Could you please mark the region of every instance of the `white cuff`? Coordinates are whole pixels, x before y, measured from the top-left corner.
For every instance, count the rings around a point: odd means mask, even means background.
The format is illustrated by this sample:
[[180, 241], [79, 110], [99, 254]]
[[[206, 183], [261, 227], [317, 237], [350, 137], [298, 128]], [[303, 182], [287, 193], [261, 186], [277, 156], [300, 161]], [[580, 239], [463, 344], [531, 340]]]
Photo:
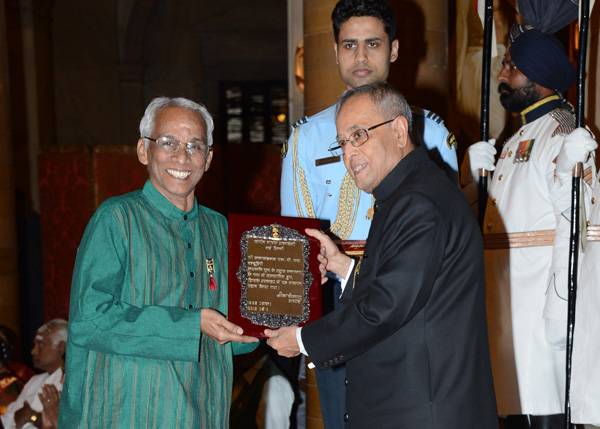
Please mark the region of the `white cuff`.
[[[301, 336], [301, 327], [298, 327], [296, 331], [296, 337], [300, 351], [303, 355], [308, 356], [308, 355], [305, 348], [304, 347]], [[314, 369], [315, 367], [314, 363], [310, 362], [308, 364], [308, 368], [310, 369]]]
[[300, 352], [305, 355], [308, 356], [308, 355], [305, 348], [304, 347], [301, 336], [301, 327], [298, 327], [296, 331], [296, 337], [298, 344]]
[[341, 281], [341, 294], [343, 294], [345, 287], [349, 279], [353, 269], [356, 261], [353, 259], [352, 258], [351, 263], [348, 271], [346, 274], [345, 279], [344, 277]]
[[[298, 345], [300, 351], [303, 355], [308, 356], [308, 354], [303, 344], [301, 333], [301, 327], [298, 327], [296, 331], [296, 337]], [[352, 259], [350, 266], [348, 270], [344, 279], [342, 279], [341, 284], [342, 294], [349, 279], [355, 264], [355, 260]], [[309, 369], [315, 368], [315, 366], [311, 361], [308, 365]]]

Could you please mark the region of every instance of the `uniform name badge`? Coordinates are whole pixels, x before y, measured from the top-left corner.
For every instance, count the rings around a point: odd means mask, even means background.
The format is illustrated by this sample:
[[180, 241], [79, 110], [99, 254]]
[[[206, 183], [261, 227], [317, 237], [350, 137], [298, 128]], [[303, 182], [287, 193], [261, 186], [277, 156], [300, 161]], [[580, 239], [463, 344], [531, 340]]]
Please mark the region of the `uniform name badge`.
[[514, 162], [528, 162], [530, 158], [531, 153], [535, 140], [536, 139], [529, 139], [531, 140], [520, 141], [517, 150], [515, 154]]

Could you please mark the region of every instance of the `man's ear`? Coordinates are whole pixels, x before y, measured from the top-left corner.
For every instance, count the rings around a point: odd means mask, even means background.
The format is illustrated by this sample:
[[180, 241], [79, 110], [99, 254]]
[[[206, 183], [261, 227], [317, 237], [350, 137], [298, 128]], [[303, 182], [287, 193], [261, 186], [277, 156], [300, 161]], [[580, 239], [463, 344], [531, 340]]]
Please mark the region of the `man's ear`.
[[61, 341], [57, 346], [58, 351], [59, 351], [61, 356], [64, 356], [66, 351], [66, 343], [63, 341]]
[[396, 61], [398, 57], [399, 43], [400, 42], [396, 39], [392, 42], [391, 46], [390, 59], [390, 63], [392, 63]]
[[204, 170], [205, 172], [209, 170], [212, 160], [213, 156], [213, 152], [214, 151], [210, 150], [207, 157], [206, 156], [205, 166]]
[[339, 65], [338, 52], [338, 45], [335, 41], [334, 43], [334, 50], [335, 54], [336, 64]]
[[145, 145], [145, 142], [143, 138], [138, 139], [137, 148], [138, 161], [144, 165], [148, 165], [148, 150]]
[[408, 122], [405, 116], [398, 116], [392, 123], [393, 128], [401, 147], [405, 146], [408, 140], [409, 135], [408, 134]]

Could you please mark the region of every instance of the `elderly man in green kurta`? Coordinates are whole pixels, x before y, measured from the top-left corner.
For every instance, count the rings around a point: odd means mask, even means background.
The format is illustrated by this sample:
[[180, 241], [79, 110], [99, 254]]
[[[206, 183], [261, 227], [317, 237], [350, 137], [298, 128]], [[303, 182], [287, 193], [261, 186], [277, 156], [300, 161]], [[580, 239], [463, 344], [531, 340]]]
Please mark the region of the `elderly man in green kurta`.
[[227, 303], [227, 225], [223, 216], [197, 203], [193, 191], [211, 164], [213, 121], [205, 107], [186, 99], [161, 97], [150, 102], [141, 121], [137, 152], [140, 162], [148, 167], [149, 179], [141, 190], [107, 200], [100, 206], [88, 225], [78, 250], [71, 292], [68, 343], [66, 357], [66, 377], [60, 404], [58, 428], [228, 428], [232, 385], [232, 354], [250, 351], [256, 347], [257, 338], [243, 336], [243, 330], [226, 319]]

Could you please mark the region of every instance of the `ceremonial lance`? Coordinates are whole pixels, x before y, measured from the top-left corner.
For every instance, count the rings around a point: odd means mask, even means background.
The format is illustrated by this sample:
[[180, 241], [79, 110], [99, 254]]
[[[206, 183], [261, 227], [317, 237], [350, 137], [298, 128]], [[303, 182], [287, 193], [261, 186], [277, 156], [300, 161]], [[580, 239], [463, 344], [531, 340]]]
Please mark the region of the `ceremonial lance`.
[[[492, 29], [493, 31], [493, 0], [485, 0], [484, 34], [483, 47], [482, 72], [481, 101], [481, 117], [480, 140], [487, 141], [489, 137], [489, 101], [490, 81], [491, 59]], [[488, 194], [488, 172], [484, 169], [479, 169], [478, 202], [478, 218], [481, 229], [483, 230], [483, 225]]]
[[[571, 381], [572, 359], [576, 304], [578, 256], [579, 240], [580, 192], [581, 180], [583, 167], [579, 162], [574, 168], [573, 172], [571, 202], [571, 224], [569, 250], [569, 260], [568, 267], [569, 271], [568, 288], [567, 344], [566, 367], [565, 419], [565, 429], [573, 428], [571, 421], [570, 389]], [[585, 78], [587, 47], [589, 15], [589, 0], [580, 0], [579, 43], [577, 91], [577, 127], [582, 127], [584, 122], [585, 100]]]

